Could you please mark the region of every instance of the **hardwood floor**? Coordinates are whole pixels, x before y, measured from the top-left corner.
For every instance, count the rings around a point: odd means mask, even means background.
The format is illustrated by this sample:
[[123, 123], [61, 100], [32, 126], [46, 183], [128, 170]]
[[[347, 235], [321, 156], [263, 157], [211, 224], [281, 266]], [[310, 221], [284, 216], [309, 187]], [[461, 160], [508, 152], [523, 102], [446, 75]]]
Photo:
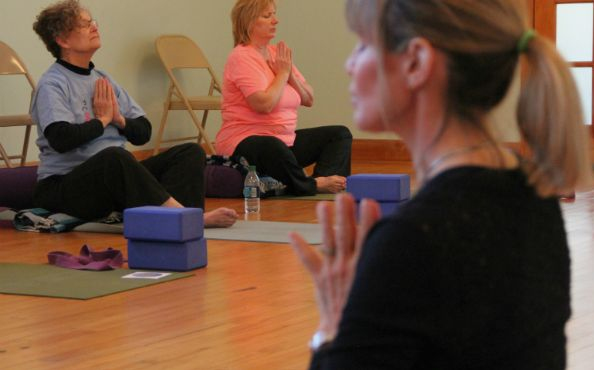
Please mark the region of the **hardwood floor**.
[[575, 370], [591, 370], [594, 366], [594, 226], [594, 192], [578, 194], [575, 202], [562, 203], [562, 207], [570, 246], [572, 265], [572, 287], [571, 291], [572, 301], [572, 317], [566, 329], [568, 337], [568, 369]]
[[[306, 343], [318, 323], [311, 281], [288, 245], [209, 240], [208, 245], [209, 263], [207, 268], [196, 271], [193, 277], [85, 301], [20, 296], [0, 295], [0, 369], [291, 369], [306, 369], [309, 357]], [[571, 247], [573, 280], [572, 284], [573, 316], [567, 328], [568, 338], [569, 370], [591, 370], [594, 359], [594, 193], [580, 193], [574, 202], [562, 205]], [[4, 223], [0, 227], [0, 262], [45, 263], [48, 251], [60, 250], [76, 253], [84, 243], [98, 249], [112, 247], [126, 251], [126, 240], [120, 235], [93, 234], [87, 233], [41, 234], [17, 232]], [[261, 220], [315, 222], [315, 201], [262, 200]], [[409, 163], [368, 163], [353, 165], [353, 172], [411, 172]], [[223, 205], [242, 211], [242, 199], [207, 199], [207, 210]]]

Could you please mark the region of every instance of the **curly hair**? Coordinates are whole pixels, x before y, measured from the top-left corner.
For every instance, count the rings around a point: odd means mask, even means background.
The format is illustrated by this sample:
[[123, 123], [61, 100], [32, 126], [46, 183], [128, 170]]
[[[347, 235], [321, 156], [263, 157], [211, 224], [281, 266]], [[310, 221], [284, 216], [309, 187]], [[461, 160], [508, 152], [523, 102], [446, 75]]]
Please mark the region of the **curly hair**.
[[77, 26], [81, 11], [86, 10], [80, 4], [78, 0], [65, 0], [53, 4], [41, 11], [33, 25], [33, 29], [38, 35], [44, 43], [48, 51], [56, 58], [60, 58], [61, 54], [61, 49], [56, 40], [57, 37], [66, 35], [75, 29]]

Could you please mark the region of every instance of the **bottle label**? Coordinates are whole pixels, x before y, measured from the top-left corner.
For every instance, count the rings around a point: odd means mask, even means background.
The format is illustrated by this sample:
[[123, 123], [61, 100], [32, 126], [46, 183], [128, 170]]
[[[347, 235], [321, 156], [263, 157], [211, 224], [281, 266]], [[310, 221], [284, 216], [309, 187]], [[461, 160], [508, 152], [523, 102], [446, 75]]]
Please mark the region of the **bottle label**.
[[254, 186], [245, 186], [243, 190], [243, 194], [244, 198], [258, 198], [259, 194], [258, 195], [259, 188]]

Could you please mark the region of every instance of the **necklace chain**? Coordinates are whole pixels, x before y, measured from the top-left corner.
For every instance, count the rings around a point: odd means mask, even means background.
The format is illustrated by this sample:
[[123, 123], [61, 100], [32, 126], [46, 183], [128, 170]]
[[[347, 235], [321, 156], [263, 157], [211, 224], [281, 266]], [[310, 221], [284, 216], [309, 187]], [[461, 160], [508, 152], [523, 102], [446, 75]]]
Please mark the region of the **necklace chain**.
[[473, 152], [488, 146], [486, 145], [491, 143], [487, 140], [480, 143], [455, 149], [447, 152], [434, 159], [427, 167], [425, 171], [425, 176], [429, 176], [435, 169], [438, 166], [448, 159], [457, 156]]

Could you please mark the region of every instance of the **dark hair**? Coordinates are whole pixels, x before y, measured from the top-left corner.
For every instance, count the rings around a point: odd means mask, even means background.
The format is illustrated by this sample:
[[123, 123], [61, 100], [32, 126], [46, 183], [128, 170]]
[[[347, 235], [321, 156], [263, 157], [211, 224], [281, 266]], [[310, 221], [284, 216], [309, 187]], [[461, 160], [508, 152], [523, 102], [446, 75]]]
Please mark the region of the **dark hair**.
[[57, 37], [66, 35], [72, 31], [77, 27], [81, 11], [85, 9], [80, 5], [78, 0], [65, 0], [53, 4], [41, 11], [33, 25], [34, 30], [45, 44], [48, 51], [56, 58], [60, 58], [61, 54], [61, 49], [56, 40]]

